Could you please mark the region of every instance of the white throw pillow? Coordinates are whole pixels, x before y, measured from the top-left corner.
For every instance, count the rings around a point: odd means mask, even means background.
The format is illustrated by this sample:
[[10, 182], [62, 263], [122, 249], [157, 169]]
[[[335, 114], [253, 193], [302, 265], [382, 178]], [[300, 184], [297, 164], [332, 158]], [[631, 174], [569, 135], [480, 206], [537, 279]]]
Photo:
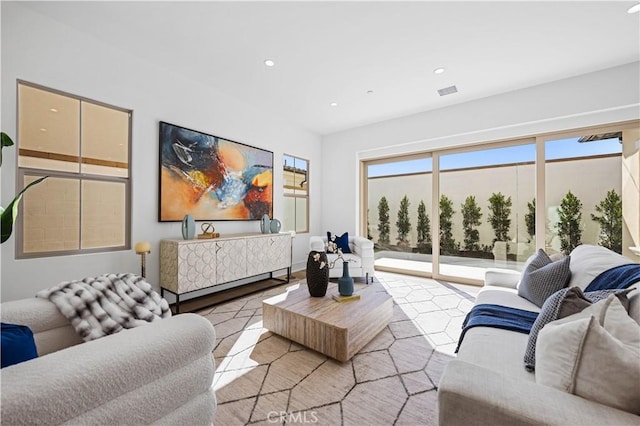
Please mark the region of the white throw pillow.
[[617, 297], [611, 296], [577, 314], [549, 323], [539, 333], [536, 348], [536, 383], [552, 387], [610, 406], [640, 415], [640, 325], [630, 318]]
[[631, 318], [618, 297], [612, 294], [605, 299], [598, 301], [580, 312], [558, 320], [549, 324], [558, 324], [567, 323], [575, 320], [592, 316], [596, 318], [597, 322], [602, 326], [617, 339], [627, 343], [633, 347], [640, 347], [640, 325]]

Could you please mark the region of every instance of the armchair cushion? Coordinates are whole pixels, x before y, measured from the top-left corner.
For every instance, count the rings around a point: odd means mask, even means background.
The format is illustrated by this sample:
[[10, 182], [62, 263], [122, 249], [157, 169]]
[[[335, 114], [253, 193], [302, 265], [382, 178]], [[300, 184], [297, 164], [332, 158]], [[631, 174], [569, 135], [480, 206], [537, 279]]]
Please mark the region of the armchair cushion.
[[[360, 268], [362, 265], [362, 260], [360, 256], [350, 253], [348, 254], [343, 254], [342, 257], [344, 259], [349, 263], [350, 268]], [[343, 261], [337, 259], [339, 254], [327, 253], [327, 258], [330, 264], [334, 261], [334, 269], [337, 268], [341, 271]]]

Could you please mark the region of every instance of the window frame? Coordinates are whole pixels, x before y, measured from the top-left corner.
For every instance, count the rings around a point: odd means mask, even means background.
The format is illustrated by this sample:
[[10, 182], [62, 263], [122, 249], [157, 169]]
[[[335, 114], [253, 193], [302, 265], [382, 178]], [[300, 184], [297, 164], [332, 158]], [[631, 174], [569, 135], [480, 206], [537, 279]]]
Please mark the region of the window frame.
[[[28, 259], [85, 254], [103, 253], [127, 250], [131, 250], [131, 241], [132, 169], [132, 134], [133, 114], [132, 110], [120, 107], [26, 81], [17, 79], [16, 84], [16, 154], [15, 158], [16, 176], [15, 189], [17, 194], [23, 187], [25, 176], [40, 177], [45, 176], [75, 180], [79, 186], [79, 199], [78, 206], [80, 217], [78, 224], [78, 249], [29, 252], [24, 253], [24, 201], [20, 203], [18, 216], [14, 226], [16, 259]], [[25, 86], [67, 97], [79, 101], [80, 105], [84, 102], [126, 113], [128, 130], [127, 139], [127, 177], [101, 175], [83, 172], [81, 167], [75, 172], [24, 167], [19, 166], [20, 152], [20, 86]], [[105, 182], [124, 184], [125, 193], [124, 206], [124, 244], [115, 246], [88, 248], [82, 248], [82, 210], [83, 206], [82, 193], [82, 181]], [[80, 167], [82, 163], [82, 117], [80, 111], [78, 163]]]
[[[297, 233], [309, 233], [310, 225], [309, 227], [310, 207], [310, 187], [309, 183], [310, 177], [310, 160], [294, 155], [283, 153], [283, 158], [288, 157], [293, 158], [294, 162], [298, 160], [306, 162], [307, 168], [306, 172], [307, 180], [306, 185], [307, 187], [306, 194], [290, 193], [285, 192], [288, 189], [296, 190], [285, 184], [284, 171], [285, 164], [283, 160], [283, 198], [294, 198], [294, 207], [296, 199], [305, 199], [307, 204], [306, 213], [306, 228], [302, 230], [293, 229], [288, 231], [293, 231]], [[296, 218], [297, 216], [294, 210], [294, 228], [297, 228]]]

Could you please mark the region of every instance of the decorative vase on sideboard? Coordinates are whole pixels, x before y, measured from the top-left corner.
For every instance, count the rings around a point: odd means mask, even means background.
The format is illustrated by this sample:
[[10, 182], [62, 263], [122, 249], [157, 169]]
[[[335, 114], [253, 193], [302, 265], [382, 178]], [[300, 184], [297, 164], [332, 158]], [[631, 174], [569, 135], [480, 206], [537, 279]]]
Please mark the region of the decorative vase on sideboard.
[[343, 261], [343, 275], [338, 280], [338, 286], [339, 294], [343, 296], [351, 296], [354, 291], [354, 282], [353, 278], [349, 274], [349, 264], [347, 261]]
[[275, 218], [270, 221], [270, 232], [273, 233], [279, 233], [281, 228], [281, 222], [277, 219]]
[[266, 214], [262, 216], [260, 224], [261, 233], [266, 234], [271, 233], [270, 229], [271, 221], [268, 215]]
[[329, 279], [329, 268], [327, 256], [325, 252], [311, 251], [308, 256], [306, 271], [306, 280], [309, 292], [312, 297], [322, 297], [326, 295]]
[[185, 240], [189, 240], [194, 239], [195, 235], [195, 221], [192, 215], [188, 214], [184, 216], [182, 223], [182, 235]]

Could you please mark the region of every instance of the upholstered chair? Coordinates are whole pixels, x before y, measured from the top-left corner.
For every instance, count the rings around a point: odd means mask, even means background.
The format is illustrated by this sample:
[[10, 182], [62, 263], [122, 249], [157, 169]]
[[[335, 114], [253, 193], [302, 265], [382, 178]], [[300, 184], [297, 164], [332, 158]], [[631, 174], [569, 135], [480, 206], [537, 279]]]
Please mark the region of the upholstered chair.
[[[363, 237], [357, 236], [349, 236], [349, 245], [351, 252], [342, 254], [342, 257], [349, 262], [349, 274], [353, 277], [364, 277], [367, 283], [372, 281], [374, 273], [374, 247], [373, 242]], [[337, 278], [341, 276], [343, 271], [342, 260], [338, 258], [338, 254], [327, 252], [327, 257], [330, 264], [334, 266], [330, 270], [330, 278]], [[326, 236], [310, 236], [310, 251], [326, 252], [328, 240]]]
[[212, 385], [215, 368], [212, 352], [215, 342], [215, 330], [209, 321], [197, 314], [181, 314], [123, 331], [84, 343], [69, 322], [50, 301], [36, 297], [2, 303], [0, 307], [2, 322], [25, 325], [32, 330], [38, 354], [37, 358], [6, 367], [1, 370], [1, 423], [10, 425], [85, 424], [102, 424], [211, 425], [216, 411], [216, 400]]

